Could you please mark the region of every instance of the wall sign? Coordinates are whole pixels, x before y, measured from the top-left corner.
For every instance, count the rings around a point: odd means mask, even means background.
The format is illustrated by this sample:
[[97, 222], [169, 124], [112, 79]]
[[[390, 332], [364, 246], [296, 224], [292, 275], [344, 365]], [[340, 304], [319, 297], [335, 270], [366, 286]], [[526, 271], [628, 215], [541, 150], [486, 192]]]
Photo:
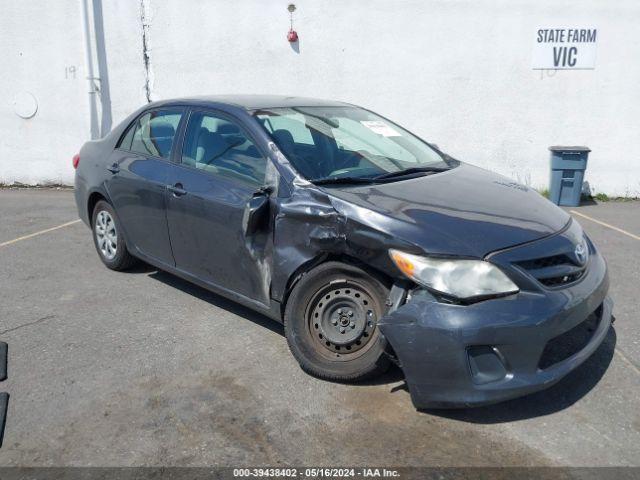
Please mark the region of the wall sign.
[[580, 27], [540, 27], [535, 32], [532, 67], [534, 69], [595, 69], [596, 47], [598, 32], [596, 28]]

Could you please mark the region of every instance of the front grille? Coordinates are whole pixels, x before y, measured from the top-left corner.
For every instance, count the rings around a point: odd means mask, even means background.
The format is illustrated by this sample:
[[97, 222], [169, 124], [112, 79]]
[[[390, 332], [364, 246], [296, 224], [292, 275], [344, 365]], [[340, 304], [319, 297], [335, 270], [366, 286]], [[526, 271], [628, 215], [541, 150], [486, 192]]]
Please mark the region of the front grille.
[[560, 287], [574, 282], [581, 278], [585, 271], [585, 267], [577, 264], [566, 253], [550, 256], [516, 262], [517, 266], [526, 271], [542, 284], [547, 287]]
[[538, 279], [542, 284], [548, 287], [555, 287], [560, 286], [571, 283], [577, 280], [581, 277], [584, 272], [580, 271], [569, 275], [558, 276], [544, 279]]
[[560, 254], [531, 260], [526, 260], [518, 263], [520, 266], [528, 270], [532, 270], [556, 266], [571, 263], [570, 259], [564, 254]]
[[588, 344], [599, 324], [600, 320], [600, 308], [584, 321], [566, 332], [548, 341], [541, 356], [538, 366], [539, 369], [544, 370], [560, 362], [569, 358], [580, 351]]

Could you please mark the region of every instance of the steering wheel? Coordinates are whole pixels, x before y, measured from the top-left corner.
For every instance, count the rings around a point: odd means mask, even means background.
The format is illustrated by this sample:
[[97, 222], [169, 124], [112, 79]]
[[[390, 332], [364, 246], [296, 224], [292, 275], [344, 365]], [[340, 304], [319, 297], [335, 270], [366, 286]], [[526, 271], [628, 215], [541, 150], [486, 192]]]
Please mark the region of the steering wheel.
[[358, 160], [354, 163], [357, 165], [362, 158], [365, 158], [365, 155], [361, 152], [363, 151], [352, 151], [348, 156], [343, 159], [342, 159], [341, 163], [344, 165], [348, 165], [354, 160]]

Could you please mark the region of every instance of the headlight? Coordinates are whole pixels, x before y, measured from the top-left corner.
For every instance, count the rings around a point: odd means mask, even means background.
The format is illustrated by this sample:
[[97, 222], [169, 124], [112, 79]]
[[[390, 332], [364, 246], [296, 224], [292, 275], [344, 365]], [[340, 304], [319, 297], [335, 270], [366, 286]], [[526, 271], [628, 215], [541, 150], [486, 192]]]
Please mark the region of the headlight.
[[398, 268], [408, 277], [418, 283], [436, 291], [462, 299], [491, 295], [500, 295], [519, 292], [518, 287], [497, 267], [489, 262], [477, 260], [434, 258], [414, 255], [391, 249], [389, 253], [391, 258]]

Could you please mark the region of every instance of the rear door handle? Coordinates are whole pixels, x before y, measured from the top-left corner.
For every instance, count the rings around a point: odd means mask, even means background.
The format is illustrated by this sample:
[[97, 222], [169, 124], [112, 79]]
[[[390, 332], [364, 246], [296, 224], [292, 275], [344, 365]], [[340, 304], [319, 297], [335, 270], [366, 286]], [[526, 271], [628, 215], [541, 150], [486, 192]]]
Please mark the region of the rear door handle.
[[118, 173], [120, 170], [118, 163], [113, 163], [111, 166], [107, 167], [107, 170], [114, 174]]
[[187, 194], [187, 191], [182, 187], [184, 186], [180, 183], [176, 183], [175, 185], [167, 185], [167, 189], [176, 197], [182, 196]]

